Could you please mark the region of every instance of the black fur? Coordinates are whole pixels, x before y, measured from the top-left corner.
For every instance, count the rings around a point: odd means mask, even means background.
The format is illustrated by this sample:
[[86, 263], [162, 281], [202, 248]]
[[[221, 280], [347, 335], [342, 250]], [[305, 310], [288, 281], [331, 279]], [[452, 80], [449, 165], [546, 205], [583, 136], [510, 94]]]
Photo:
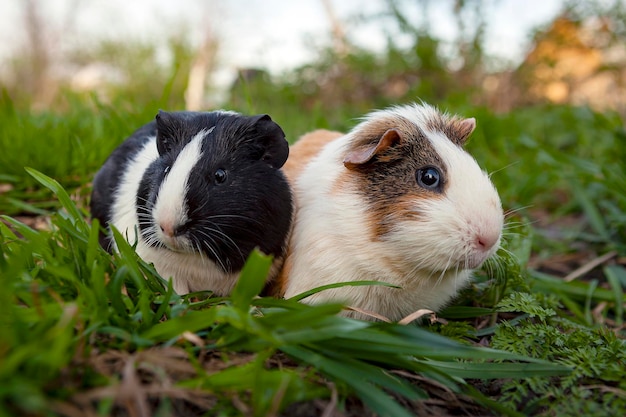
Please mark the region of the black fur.
[[[246, 116], [223, 112], [159, 112], [155, 120], [138, 130], [113, 152], [95, 177], [91, 203], [92, 215], [106, 225], [112, 220], [116, 190], [130, 160], [149, 140], [153, 140], [160, 154], [143, 174], [135, 201], [130, 202], [139, 214], [156, 201], [160, 184], [182, 149], [198, 132], [212, 130], [204, 139], [202, 146], [203, 157], [191, 171], [186, 198], [189, 221], [177, 233], [183, 233], [201, 248], [205, 255], [227, 272], [235, 272], [241, 269], [251, 250], [257, 247], [266, 254], [283, 255], [292, 215], [292, 199], [289, 186], [280, 168], [286, 161], [289, 150], [283, 130], [268, 115]], [[101, 242], [105, 248], [110, 245], [109, 237], [103, 235]], [[148, 226], [140, 221], [142, 234]], [[217, 180], [215, 173], [220, 170]]]
[[[145, 142], [156, 135], [156, 124], [153, 121], [137, 130], [117, 148], [112, 152], [94, 178], [90, 207], [92, 217], [98, 219], [102, 226], [107, 226], [113, 217], [112, 208], [114, 201], [114, 195], [129, 162], [136, 153], [144, 146]], [[101, 245], [107, 250], [111, 250], [111, 237], [101, 231], [99, 240]]]

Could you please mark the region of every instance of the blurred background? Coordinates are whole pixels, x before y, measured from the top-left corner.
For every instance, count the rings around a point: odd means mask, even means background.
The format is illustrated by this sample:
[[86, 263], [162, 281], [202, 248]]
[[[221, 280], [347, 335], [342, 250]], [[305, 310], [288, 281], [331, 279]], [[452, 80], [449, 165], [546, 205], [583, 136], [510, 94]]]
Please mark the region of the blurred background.
[[199, 109], [231, 107], [246, 111], [280, 112], [279, 105], [298, 113], [323, 107], [325, 122], [334, 125], [346, 114], [357, 114], [389, 104], [421, 99], [448, 106], [485, 106], [500, 113], [539, 103], [587, 105], [598, 111], [613, 110], [626, 115], [626, 7], [622, 0], [567, 1], [563, 0], [457, 0], [439, 1], [417, 0], [379, 0], [363, 1], [304, 0], [300, 2], [239, 0], [225, 2], [205, 0], [158, 1], [40, 0], [4, 0], [0, 6], [0, 84], [15, 105], [33, 110], [66, 109], [68, 96], [89, 95], [104, 103], [129, 102], [136, 106]]

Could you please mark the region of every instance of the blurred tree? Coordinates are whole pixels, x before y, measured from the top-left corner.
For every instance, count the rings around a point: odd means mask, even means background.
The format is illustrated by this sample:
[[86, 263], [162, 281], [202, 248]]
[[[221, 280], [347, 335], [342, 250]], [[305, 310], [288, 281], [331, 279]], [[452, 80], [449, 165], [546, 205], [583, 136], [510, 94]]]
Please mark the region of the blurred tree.
[[197, 45], [192, 38], [194, 32], [186, 23], [169, 24], [158, 39], [145, 41], [123, 34], [118, 38], [77, 38], [74, 28], [83, 0], [71, 0], [60, 23], [49, 17], [50, 5], [41, 0], [25, 0], [20, 3], [24, 25], [24, 47], [17, 49], [0, 81], [0, 85], [17, 106], [38, 109], [65, 110], [68, 98], [74, 95], [95, 95], [98, 100], [106, 102], [124, 102], [127, 107], [144, 106], [182, 109], [187, 107], [198, 109], [206, 106], [207, 80], [215, 69], [219, 38], [206, 23], [201, 25], [204, 37]]
[[[431, 33], [429, 19], [410, 20], [409, 16], [417, 15], [407, 13], [408, 7], [417, 7], [422, 11], [416, 16], [425, 15], [433, 3], [427, 0], [421, 0], [410, 3], [393, 0], [386, 0], [384, 14], [364, 17], [361, 21], [382, 20], [387, 30], [387, 48], [380, 54], [350, 43], [349, 34], [342, 35], [342, 48], [327, 46], [319, 50], [315, 61], [298, 68], [282, 80], [275, 83], [277, 90], [299, 90], [302, 98], [298, 104], [304, 112], [310, 113], [315, 107], [330, 110], [331, 116], [345, 113], [358, 114], [396, 102], [423, 99], [427, 101], [470, 103], [477, 85], [481, 83], [485, 73], [485, 59], [483, 48], [485, 22], [480, 11], [484, 4], [482, 0], [466, 1], [457, 1], [451, 11], [457, 16], [458, 36], [452, 47], [444, 48], [443, 42]], [[246, 86], [246, 95], [258, 98], [269, 87], [249, 82]], [[241, 82], [234, 87], [231, 97], [235, 102], [241, 95]], [[410, 40], [401, 45], [396, 41], [397, 33]], [[345, 27], [332, 16], [332, 27]]]
[[207, 78], [215, 69], [217, 61], [216, 57], [218, 49], [219, 43], [215, 34], [211, 29], [211, 26], [207, 23], [205, 24], [206, 32], [200, 46], [193, 56], [189, 71], [187, 87], [185, 91], [185, 108], [188, 110], [201, 110], [206, 107], [205, 96], [207, 84]]
[[64, 34], [71, 33], [74, 29], [75, 12], [81, 6], [81, 0], [72, 0], [67, 12], [63, 17], [61, 24], [55, 25], [45, 17], [44, 4], [43, 0], [25, 0], [19, 3], [24, 33], [23, 46], [19, 49], [20, 53], [12, 58], [8, 64], [8, 75], [2, 84], [4, 88], [17, 104], [24, 101], [34, 103], [36, 107], [44, 108], [49, 106], [58, 90], [58, 85], [56, 81], [61, 51], [60, 42]]
[[342, 22], [338, 18], [335, 12], [335, 10], [330, 0], [321, 0], [328, 18], [330, 22], [333, 42], [333, 47], [336, 53], [340, 56], [345, 55], [348, 51], [349, 47], [344, 28]]
[[[99, 99], [108, 102], [117, 102], [121, 97], [128, 107], [137, 105], [181, 109], [185, 107], [184, 98], [191, 66], [196, 51], [185, 36], [174, 34], [158, 43], [130, 39], [110, 40], [100, 40], [87, 47], [76, 48], [66, 56], [68, 66], [77, 67], [77, 75], [86, 69], [95, 68], [90, 78], [82, 81], [84, 85], [82, 89], [88, 94], [96, 93]], [[65, 82], [65, 88], [69, 88], [76, 76]], [[80, 86], [74, 82], [74, 90]]]
[[515, 105], [528, 105], [540, 102], [565, 103], [580, 105], [588, 104], [598, 110], [614, 109], [626, 116], [626, 2], [617, 0], [608, 2], [584, 1], [570, 1], [564, 11], [544, 29], [538, 30], [534, 37], [532, 49], [516, 72], [514, 81], [519, 89], [526, 92]]
[[[525, 61], [518, 69], [499, 70], [485, 51], [486, 15], [483, 11], [497, 0], [457, 0], [444, 4], [430, 0], [383, 0], [384, 10], [376, 15], [357, 15], [340, 21], [329, 0], [321, 0], [331, 24], [331, 42], [317, 47], [317, 59], [279, 76], [254, 69], [242, 69], [226, 103], [220, 104], [247, 112], [282, 111], [287, 115], [315, 115], [323, 112], [327, 118], [312, 117], [309, 123], [333, 124], [390, 104], [421, 99], [451, 107], [484, 105], [502, 111], [543, 102], [591, 104], [598, 108], [618, 109], [626, 115], [626, 0], [569, 1], [558, 19], [536, 32]], [[128, 107], [141, 106], [198, 109], [217, 106], [205, 101], [211, 85], [209, 80], [218, 63], [219, 38], [206, 21], [202, 24], [203, 38], [193, 43], [188, 25], [167, 25], [176, 28], [158, 39], [146, 42], [135, 39], [98, 39], [62, 51], [55, 46], [60, 36], [71, 32], [75, 11], [69, 13], [62, 31], [44, 18], [41, 0], [25, 0], [22, 4], [27, 41], [13, 62], [13, 77], [4, 80], [4, 86], [14, 101], [33, 102], [36, 106], [60, 109], [68, 90], [95, 95], [101, 100], [115, 102], [122, 97]], [[378, 52], [351, 42], [351, 28], [376, 21], [384, 32], [386, 46]], [[433, 9], [447, 7], [454, 19], [456, 37], [450, 41], [437, 37]], [[249, 71], [259, 71], [258, 76], [249, 77]]]

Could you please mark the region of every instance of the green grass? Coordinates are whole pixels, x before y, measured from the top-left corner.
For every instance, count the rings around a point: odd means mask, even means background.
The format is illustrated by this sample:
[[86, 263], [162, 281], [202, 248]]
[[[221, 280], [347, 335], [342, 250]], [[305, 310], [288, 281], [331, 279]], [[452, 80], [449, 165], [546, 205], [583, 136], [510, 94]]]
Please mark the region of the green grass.
[[37, 185], [35, 181], [25, 172], [24, 167], [31, 166], [42, 172], [63, 182], [65, 186], [75, 190], [88, 182], [110, 152], [135, 129], [153, 118], [160, 106], [116, 106], [104, 105], [95, 100], [82, 100], [77, 97], [69, 96], [68, 111], [63, 113], [47, 112], [32, 113], [16, 108], [10, 98], [5, 94], [0, 99], [0, 145], [4, 151], [0, 156], [0, 182], [11, 185], [14, 189], [0, 197], [0, 213], [18, 213], [29, 207], [23, 204], [34, 203], [35, 208], [45, 209], [56, 207], [55, 203], [50, 204], [51, 193]]
[[[259, 415], [320, 415], [326, 407], [336, 407], [348, 415], [362, 415], [368, 410], [379, 415], [411, 415], [445, 401], [449, 412], [506, 415], [625, 415], [626, 408], [624, 307], [626, 280], [626, 135], [619, 117], [571, 107], [530, 108], [498, 116], [486, 110], [449, 109], [478, 118], [478, 128], [468, 146], [481, 165], [491, 170], [506, 209], [513, 210], [499, 259], [488, 264], [439, 321], [420, 326], [362, 322], [337, 316], [341, 305], [306, 306], [296, 302], [258, 296], [269, 260], [259, 255], [252, 256], [233, 295], [222, 299], [203, 292], [180, 297], [117, 236], [121, 253], [112, 257], [97, 245], [97, 225], [88, 225], [85, 201], [91, 177], [110, 151], [131, 131], [152, 117], [157, 108], [116, 107], [75, 101], [64, 114], [31, 114], [17, 109], [5, 98], [0, 109], [1, 183], [11, 185], [0, 196], [0, 212], [4, 213], [0, 236], [0, 415]], [[297, 119], [294, 112], [273, 112], [269, 104], [264, 108], [275, 120], [288, 119], [287, 135], [295, 138], [324, 115], [321, 108]], [[28, 210], [47, 214], [49, 230], [35, 230], [15, 218]], [[562, 278], [576, 267], [612, 251], [610, 259], [566, 283]], [[356, 115], [347, 109], [340, 125], [327, 118], [325, 127], [345, 129]]]

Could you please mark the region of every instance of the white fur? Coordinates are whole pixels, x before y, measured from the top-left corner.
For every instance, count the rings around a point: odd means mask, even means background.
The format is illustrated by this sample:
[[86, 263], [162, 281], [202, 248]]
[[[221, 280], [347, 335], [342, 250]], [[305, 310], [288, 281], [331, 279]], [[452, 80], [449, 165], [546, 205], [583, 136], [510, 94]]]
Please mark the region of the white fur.
[[209, 132], [201, 131], [184, 147], [177, 157], [160, 187], [157, 199], [152, 210], [152, 217], [154, 221], [153, 234], [161, 242], [165, 243], [168, 248], [175, 251], [194, 251], [190, 241], [183, 236], [174, 237], [164, 234], [164, 228], [174, 229], [187, 223], [189, 219], [186, 201], [186, 195], [188, 191], [188, 181], [193, 169], [202, 156], [202, 141]]
[[180, 294], [209, 288], [219, 295], [225, 295], [231, 292], [236, 282], [237, 274], [226, 274], [213, 262], [193, 249], [192, 244], [184, 237], [169, 237], [164, 235], [158, 224], [169, 224], [173, 227], [184, 224], [187, 220], [187, 208], [185, 202], [185, 195], [189, 176], [193, 174], [193, 168], [201, 157], [201, 145], [203, 139], [211, 130], [201, 132], [192, 139], [179, 154], [161, 186], [157, 200], [150, 213], [156, 222], [152, 230], [152, 238], [159, 240], [167, 245], [169, 249], [152, 247], [137, 236], [139, 220], [137, 215], [135, 202], [140, 183], [145, 171], [151, 163], [159, 157], [155, 137], [150, 139], [129, 164], [120, 186], [114, 198], [112, 223], [126, 238], [132, 245], [137, 241], [136, 251], [143, 260], [153, 264], [163, 278], [173, 278], [173, 286], [175, 291]]
[[136, 210], [136, 201], [138, 189], [144, 173], [151, 163], [159, 157], [156, 145], [156, 137], [152, 137], [135, 156], [132, 161], [128, 164], [127, 169], [122, 178], [121, 183], [115, 194], [112, 212], [112, 218], [111, 222], [127, 239], [130, 243], [134, 243], [137, 239], [136, 228], [138, 224], [138, 220]]
[[[303, 300], [312, 303], [335, 300], [397, 320], [421, 308], [439, 310], [470, 280], [472, 271], [497, 250], [503, 221], [503, 216], [499, 197], [490, 180], [470, 155], [454, 144], [442, 132], [424, 131], [446, 167], [449, 185], [442, 199], [415, 199], [414, 208], [420, 219], [401, 219], [383, 239], [373, 239], [368, 223], [367, 205], [354, 187], [335, 186], [337, 179], [345, 170], [343, 159], [351, 142], [360, 130], [358, 126], [352, 132], [326, 145], [319, 155], [310, 162], [295, 182], [294, 189], [297, 205], [296, 221], [291, 239], [291, 268], [286, 287], [285, 297], [291, 297], [310, 289], [331, 283], [370, 280], [387, 282], [403, 287], [398, 289], [379, 286], [345, 287], [323, 291]], [[402, 117], [424, 129], [427, 120], [439, 114], [432, 107], [415, 105], [376, 112], [365, 119], [365, 123], [382, 116]], [[475, 249], [475, 237], [478, 232], [497, 242], [488, 252]]]

